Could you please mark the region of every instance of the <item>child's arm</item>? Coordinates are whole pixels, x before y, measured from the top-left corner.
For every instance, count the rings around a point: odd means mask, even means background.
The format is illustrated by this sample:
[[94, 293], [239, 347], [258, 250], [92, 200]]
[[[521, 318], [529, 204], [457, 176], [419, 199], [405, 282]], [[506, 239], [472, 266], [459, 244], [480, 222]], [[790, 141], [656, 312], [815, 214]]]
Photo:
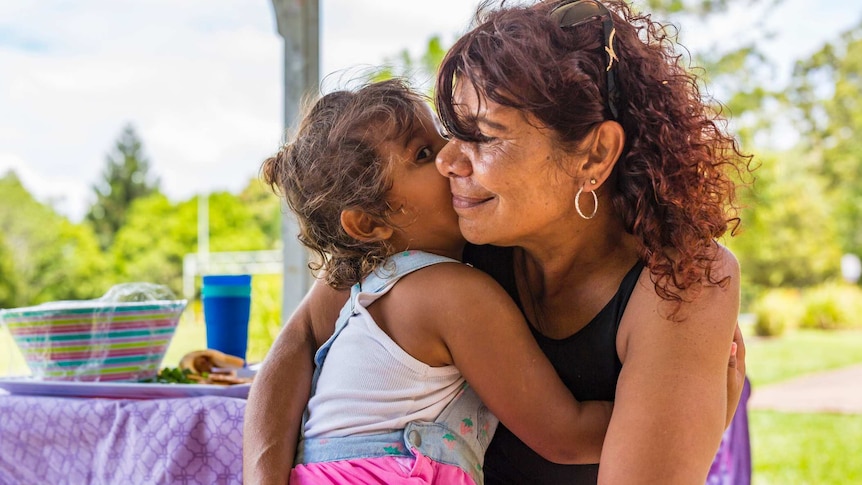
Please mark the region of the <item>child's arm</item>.
[[[386, 296], [388, 309], [383, 309], [388, 333], [411, 355], [433, 365], [443, 365], [447, 356], [456, 365], [484, 403], [510, 430], [532, 449], [550, 461], [567, 464], [598, 463], [612, 410], [612, 403], [593, 401], [579, 403], [564, 384], [534, 339], [521, 313], [503, 288], [487, 275], [466, 265], [440, 264], [407, 276]], [[411, 334], [402, 334], [404, 326], [412, 328]], [[409, 321], [411, 325], [392, 325], [400, 321]]]
[[243, 433], [243, 483], [286, 485], [292, 467], [301, 425], [302, 414], [308, 402], [313, 368], [313, 357], [316, 350], [333, 332], [335, 322], [341, 307], [347, 299], [348, 293], [334, 290], [317, 281], [287, 322], [270, 350], [261, 369], [255, 377], [246, 406]]

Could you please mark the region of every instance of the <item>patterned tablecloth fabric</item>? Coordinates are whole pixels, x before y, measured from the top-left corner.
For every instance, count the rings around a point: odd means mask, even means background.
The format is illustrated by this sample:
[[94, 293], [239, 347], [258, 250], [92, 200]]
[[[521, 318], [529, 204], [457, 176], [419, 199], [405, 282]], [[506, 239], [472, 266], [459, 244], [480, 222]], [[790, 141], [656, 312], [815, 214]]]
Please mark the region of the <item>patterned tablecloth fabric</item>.
[[738, 407], [730, 425], [724, 434], [716, 457], [710, 469], [706, 485], [749, 485], [751, 481], [752, 469], [747, 404], [751, 394], [751, 384], [746, 378]]
[[[171, 399], [137, 400], [86, 399], [3, 395], [0, 390], [0, 485], [69, 484], [241, 484], [242, 450], [242, 423], [246, 400], [212, 396]], [[751, 469], [746, 402], [751, 389], [746, 385], [737, 415], [725, 435], [707, 481], [707, 485], [749, 485]]]
[[79, 399], [0, 395], [0, 485], [28, 484], [228, 484], [241, 483], [242, 442], [242, 426], [245, 403], [243, 399], [211, 396], [188, 398], [143, 400]]

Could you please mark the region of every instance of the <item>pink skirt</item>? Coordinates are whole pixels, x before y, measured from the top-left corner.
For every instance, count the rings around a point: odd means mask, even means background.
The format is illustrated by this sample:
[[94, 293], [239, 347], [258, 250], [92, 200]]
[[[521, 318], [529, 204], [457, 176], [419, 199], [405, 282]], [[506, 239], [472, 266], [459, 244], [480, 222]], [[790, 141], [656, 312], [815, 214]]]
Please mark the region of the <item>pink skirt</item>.
[[298, 465], [291, 472], [290, 485], [336, 484], [366, 485], [370, 484], [451, 485], [476, 485], [471, 477], [457, 466], [444, 464], [433, 461], [418, 453], [415, 458], [398, 456], [356, 459]]

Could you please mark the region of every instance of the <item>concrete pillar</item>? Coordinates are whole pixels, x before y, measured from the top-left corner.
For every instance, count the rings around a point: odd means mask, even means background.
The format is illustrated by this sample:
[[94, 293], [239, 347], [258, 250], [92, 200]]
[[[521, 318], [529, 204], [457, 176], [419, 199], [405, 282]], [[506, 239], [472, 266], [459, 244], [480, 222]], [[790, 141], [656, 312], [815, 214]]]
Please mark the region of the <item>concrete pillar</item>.
[[[297, 125], [302, 99], [308, 94], [317, 93], [319, 86], [319, 0], [271, 0], [274, 8], [278, 32], [284, 40], [284, 123], [289, 133]], [[312, 281], [311, 275], [307, 267], [308, 255], [304, 248], [297, 240], [298, 226], [291, 213], [285, 208], [282, 221], [283, 257], [284, 269], [282, 319], [286, 319], [293, 311], [304, 296]]]

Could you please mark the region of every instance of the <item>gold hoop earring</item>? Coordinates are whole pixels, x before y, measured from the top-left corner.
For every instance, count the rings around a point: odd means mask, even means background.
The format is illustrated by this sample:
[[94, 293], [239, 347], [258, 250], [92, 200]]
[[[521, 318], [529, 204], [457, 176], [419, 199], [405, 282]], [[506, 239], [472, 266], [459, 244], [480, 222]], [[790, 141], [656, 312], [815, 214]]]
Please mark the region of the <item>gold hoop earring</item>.
[[583, 186], [581, 186], [578, 191], [575, 198], [575, 207], [578, 214], [584, 219], [588, 220], [594, 218], [597, 213], [598, 207], [598, 198], [594, 190], [589, 192], [592, 196], [594, 201], [594, 209], [590, 215], [588, 216], [585, 215], [580, 207], [580, 197], [583, 191]]

